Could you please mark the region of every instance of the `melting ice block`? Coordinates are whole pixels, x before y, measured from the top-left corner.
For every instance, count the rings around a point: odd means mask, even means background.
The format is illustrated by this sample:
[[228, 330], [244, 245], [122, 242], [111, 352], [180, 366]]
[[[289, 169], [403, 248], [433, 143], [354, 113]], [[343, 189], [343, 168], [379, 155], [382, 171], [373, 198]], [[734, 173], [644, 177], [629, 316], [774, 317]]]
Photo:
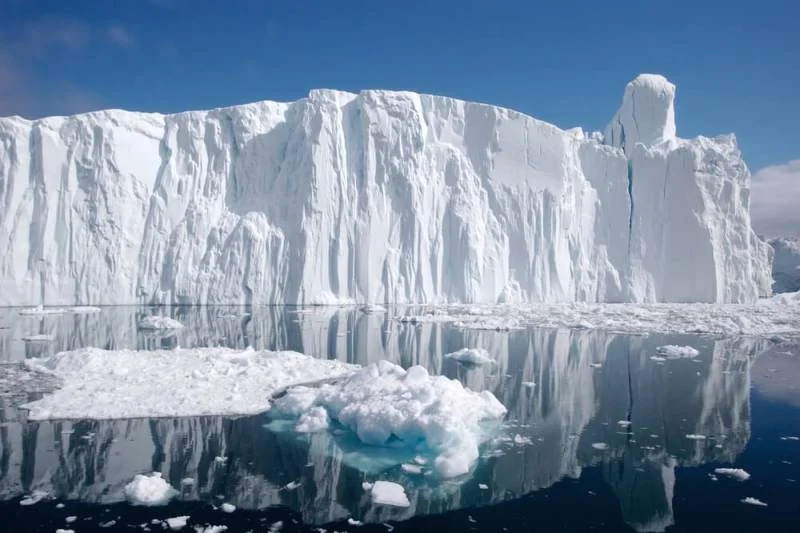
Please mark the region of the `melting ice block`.
[[433, 471], [442, 478], [454, 477], [468, 472], [478, 458], [480, 444], [491, 436], [491, 426], [501, 421], [507, 410], [490, 391], [475, 392], [463, 387], [459, 381], [440, 376], [431, 376], [422, 366], [414, 366], [406, 370], [385, 360], [371, 365], [333, 384], [327, 384], [315, 389], [305, 387], [289, 390], [286, 395], [275, 401], [271, 414], [275, 416], [294, 417], [300, 415], [299, 431], [307, 431], [307, 414], [323, 406], [330, 417], [353, 431], [364, 444], [382, 446], [402, 446], [416, 450], [421, 447], [434, 455]]

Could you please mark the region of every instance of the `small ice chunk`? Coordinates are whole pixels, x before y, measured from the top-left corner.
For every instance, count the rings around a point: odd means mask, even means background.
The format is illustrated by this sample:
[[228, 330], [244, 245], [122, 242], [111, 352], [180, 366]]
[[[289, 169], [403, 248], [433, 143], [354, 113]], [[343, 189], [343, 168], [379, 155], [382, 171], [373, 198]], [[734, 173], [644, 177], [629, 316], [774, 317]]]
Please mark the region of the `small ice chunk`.
[[722, 475], [735, 479], [738, 481], [745, 481], [750, 478], [750, 474], [743, 469], [735, 468], [717, 468], [714, 470], [715, 474]]
[[371, 492], [372, 502], [377, 505], [383, 505], [399, 507], [409, 507], [410, 503], [403, 487], [397, 483], [386, 481], [376, 481], [372, 487]]
[[232, 504], [225, 502], [227, 503], [223, 503], [220, 507], [222, 511], [228, 513], [232, 513], [236, 510], [236, 506]]
[[650, 357], [650, 361], [651, 360], [658, 363], [665, 362], [667, 359], [664, 357], [654, 355]]
[[110, 528], [117, 524], [116, 520], [111, 520], [106, 522], [101, 522], [97, 525], [101, 528]]
[[228, 459], [224, 456], [216, 456], [213, 460], [217, 463], [226, 463]]
[[300, 487], [301, 483], [298, 481], [292, 481], [287, 484], [283, 487], [287, 490], [294, 490]]
[[151, 506], [167, 505], [171, 499], [179, 494], [169, 483], [162, 478], [161, 472], [154, 472], [148, 475], [137, 474], [134, 479], [125, 486], [123, 490], [125, 496], [132, 505]]
[[179, 516], [165, 519], [166, 524], [171, 530], [175, 531], [179, 530], [183, 528], [187, 525], [188, 520], [190, 517], [188, 514], [183, 516]]
[[67, 523], [71, 523], [76, 521], [78, 517], [73, 515], [74, 516], [69, 516], [65, 518], [65, 522]]
[[741, 502], [746, 504], [766, 507], [768, 504], [756, 498], [752, 497], [747, 497], [743, 499], [742, 498]]
[[700, 434], [688, 434], [684, 436], [686, 437], [685, 438], [692, 440], [706, 440], [707, 436]]
[[56, 528], [56, 533], [75, 533], [75, 531], [71, 529]]
[[664, 345], [656, 348], [656, 352], [660, 355], [671, 359], [676, 358], [693, 358], [698, 356], [700, 352], [696, 349], [690, 346]]
[[481, 484], [478, 485], [479, 489], [484, 490], [488, 490], [489, 488], [490, 487], [486, 484], [481, 483]]
[[363, 525], [363, 522], [354, 519], [350, 517], [350, 518], [347, 519], [348, 524], [354, 526], [358, 527]]
[[222, 533], [228, 530], [228, 527], [224, 525], [210, 525], [205, 527], [199, 526], [195, 527], [196, 533]]
[[371, 491], [374, 485], [373, 483], [370, 483], [366, 481], [365, 481], [363, 482], [362, 483], [362, 489], [365, 491]]
[[531, 381], [525, 381], [520, 384], [524, 387], [531, 388], [535, 387], [535, 382]]
[[589, 363], [592, 368], [601, 368], [602, 366], [602, 364], [598, 362]]
[[29, 506], [38, 503], [44, 499], [48, 497], [49, 494], [45, 491], [39, 490], [34, 490], [31, 494], [27, 496], [20, 501], [20, 505], [25, 506]]
[[516, 434], [513, 438], [514, 443], [518, 445], [527, 445], [532, 444], [532, 441], [530, 437], [523, 436], [519, 434]]
[[162, 330], [179, 329], [184, 327], [182, 323], [169, 317], [157, 315], [152, 315], [143, 318], [139, 321], [138, 326], [139, 329], [148, 330]]
[[800, 437], [796, 436], [783, 436], [785, 437], [780, 437], [781, 440], [788, 441], [800, 441]]
[[495, 363], [495, 360], [491, 357], [486, 349], [480, 348], [463, 348], [457, 351], [445, 354], [444, 357], [456, 360], [465, 363], [480, 365]]
[[57, 509], [63, 509], [65, 506], [65, 504], [61, 503], [57, 503], [55, 507]]
[[187, 477], [188, 478], [183, 478], [181, 481], [181, 485], [184, 486], [191, 486], [195, 484], [195, 480], [193, 478]]
[[607, 450], [608, 448], [608, 444], [604, 442], [596, 442], [591, 444], [592, 448], [599, 450]]
[[632, 425], [632, 422], [627, 420], [620, 420], [616, 423], [619, 425], [623, 427], [628, 427]]
[[278, 521], [276, 522], [271, 524], [269, 528], [268, 533], [278, 533], [283, 527], [283, 523], [282, 521]]
[[420, 474], [422, 473], [422, 469], [420, 465], [414, 464], [403, 464], [402, 463], [401, 468], [404, 472], [411, 474]]
[[307, 412], [303, 413], [295, 427], [295, 431], [302, 433], [313, 433], [326, 430], [329, 426], [329, 416], [326, 409], [320, 406], [316, 406], [310, 408]]

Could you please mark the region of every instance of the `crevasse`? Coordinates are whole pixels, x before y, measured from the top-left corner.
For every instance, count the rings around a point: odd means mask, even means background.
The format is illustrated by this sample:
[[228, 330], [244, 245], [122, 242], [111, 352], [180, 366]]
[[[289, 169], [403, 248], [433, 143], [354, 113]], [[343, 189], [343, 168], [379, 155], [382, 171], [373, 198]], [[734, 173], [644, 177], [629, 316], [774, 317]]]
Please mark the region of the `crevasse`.
[[732, 136], [683, 140], [675, 137], [674, 86], [659, 75], [642, 75], [627, 85], [621, 106], [604, 135], [564, 130], [509, 109], [408, 92], [314, 90], [307, 98], [289, 103], [261, 102], [229, 108], [164, 115], [113, 110], [30, 121], [17, 117], [0, 120], [0, 305], [56, 305], [156, 303], [298, 304], [356, 302], [479, 302], [662, 301], [751, 302], [770, 291], [770, 252], [751, 230], [748, 204], [749, 173]]

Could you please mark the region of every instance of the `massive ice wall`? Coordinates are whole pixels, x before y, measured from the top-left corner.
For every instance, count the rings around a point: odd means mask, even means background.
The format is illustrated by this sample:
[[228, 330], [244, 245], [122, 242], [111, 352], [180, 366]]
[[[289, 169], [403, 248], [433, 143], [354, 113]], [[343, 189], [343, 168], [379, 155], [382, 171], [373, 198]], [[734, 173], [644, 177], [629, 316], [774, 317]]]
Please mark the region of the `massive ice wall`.
[[682, 140], [675, 137], [674, 86], [660, 76], [642, 75], [627, 86], [622, 106], [604, 135], [564, 130], [508, 109], [407, 92], [364, 91], [360, 95], [321, 89], [294, 103], [263, 102], [222, 109], [166, 115], [108, 111], [30, 121], [14, 116], [0, 122], [0, 304], [249, 303], [321, 303], [352, 300], [361, 302], [636, 301], [749, 302], [770, 292], [770, 249], [750, 230], [749, 173], [731, 136]]

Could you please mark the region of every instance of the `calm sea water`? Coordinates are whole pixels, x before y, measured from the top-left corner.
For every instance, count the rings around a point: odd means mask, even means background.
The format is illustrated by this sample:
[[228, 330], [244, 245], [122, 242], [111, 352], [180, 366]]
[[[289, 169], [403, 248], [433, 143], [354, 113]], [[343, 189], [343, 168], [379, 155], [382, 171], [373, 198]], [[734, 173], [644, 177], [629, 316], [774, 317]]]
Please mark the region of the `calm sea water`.
[[[0, 528], [4, 531], [163, 531], [161, 519], [189, 514], [189, 526], [226, 525], [229, 531], [393, 531], [799, 531], [800, 527], [800, 352], [795, 345], [752, 339], [721, 339], [693, 336], [629, 336], [592, 331], [538, 330], [507, 332], [467, 331], [435, 324], [405, 324], [392, 320], [393, 312], [366, 314], [354, 309], [240, 308], [157, 308], [187, 325], [173, 335], [148, 335], [136, 329], [138, 320], [153, 309], [109, 308], [93, 315], [19, 316], [16, 310], [0, 310]], [[474, 390], [491, 390], [510, 411], [501, 436], [486, 446], [473, 474], [446, 483], [402, 471], [398, 453], [359, 445], [350, 433], [299, 435], [281, 430], [267, 416], [198, 418], [29, 422], [17, 406], [44, 393], [51, 384], [22, 382], [21, 360], [84, 346], [149, 349], [178, 347], [219, 346], [286, 349], [363, 364], [386, 358], [405, 367], [416, 364], [460, 381]], [[182, 494], [167, 507], [143, 508], [126, 504], [121, 490], [136, 474], [159, 470]], [[361, 484], [380, 478], [403, 484], [413, 505], [407, 510], [372, 506]], [[499, 364], [470, 368], [442, 356], [464, 347], [486, 347]], [[701, 352], [695, 359], [654, 360], [655, 348], [665, 344], [691, 345]], [[742, 467], [753, 476], [743, 483], [714, 473], [715, 467]], [[35, 490], [47, 491], [51, 498], [30, 506], [20, 506], [21, 498]], [[225, 514], [217, 507], [223, 502], [235, 504], [237, 511]], [[741, 503], [747, 496], [766, 502], [766, 507]], [[24, 341], [33, 335], [48, 335], [49, 341]]]

